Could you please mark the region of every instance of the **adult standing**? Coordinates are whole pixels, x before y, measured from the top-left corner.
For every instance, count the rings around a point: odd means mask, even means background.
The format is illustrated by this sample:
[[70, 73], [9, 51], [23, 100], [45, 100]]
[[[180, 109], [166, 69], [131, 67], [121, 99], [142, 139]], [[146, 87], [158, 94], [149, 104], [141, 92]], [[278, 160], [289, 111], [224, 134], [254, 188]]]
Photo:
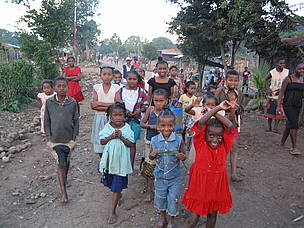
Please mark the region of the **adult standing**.
[[[278, 100], [278, 106], [283, 103], [283, 107], [287, 120], [286, 125], [281, 141], [281, 146], [284, 146], [285, 143], [289, 135], [290, 135], [292, 146], [290, 153], [293, 155], [299, 155], [302, 153], [296, 148], [297, 135], [297, 131], [299, 127], [299, 116], [302, 106], [304, 95], [304, 63], [303, 62], [295, 64], [295, 68], [294, 72], [283, 80], [283, 81]], [[278, 114], [280, 111], [278, 108], [277, 110]]]
[[242, 84], [242, 92], [244, 92], [244, 88], [246, 87], [246, 93], [248, 93], [249, 81], [249, 77], [251, 74], [250, 70], [249, 72], [247, 65], [244, 69], [243, 73], [242, 74], [243, 79]]
[[126, 63], [127, 64], [123, 65], [123, 76], [125, 80], [127, 77], [127, 72], [132, 71], [136, 70], [135, 69], [134, 65], [131, 64], [132, 58], [128, 57], [126, 59]]
[[[268, 96], [266, 108], [266, 113], [265, 115], [268, 119], [268, 127], [267, 132], [273, 132], [278, 133], [278, 127], [280, 120], [282, 120], [283, 116], [283, 112], [279, 113], [275, 111], [278, 109], [277, 105], [280, 91], [282, 84], [283, 80], [289, 75], [289, 70], [285, 68], [286, 64], [286, 60], [281, 58], [277, 60], [277, 63], [276, 68], [270, 71], [270, 73], [266, 77], [265, 82], [265, 86], [267, 93]], [[272, 131], [272, 121], [274, 118], [274, 127]], [[280, 108], [282, 108], [282, 106], [279, 107]], [[270, 80], [270, 85], [269, 83]]]
[[76, 66], [75, 63], [76, 62], [74, 57], [72, 56], [71, 56], [67, 58], [67, 62], [68, 66], [65, 67], [63, 71], [63, 76], [65, 76], [67, 78], [68, 82], [68, 88], [67, 95], [73, 98], [74, 98], [77, 103], [78, 107], [78, 110], [80, 110], [79, 107], [79, 102], [83, 101], [84, 99], [84, 97], [82, 93], [81, 88], [79, 81], [81, 80], [83, 75], [82, 74], [80, 67]]

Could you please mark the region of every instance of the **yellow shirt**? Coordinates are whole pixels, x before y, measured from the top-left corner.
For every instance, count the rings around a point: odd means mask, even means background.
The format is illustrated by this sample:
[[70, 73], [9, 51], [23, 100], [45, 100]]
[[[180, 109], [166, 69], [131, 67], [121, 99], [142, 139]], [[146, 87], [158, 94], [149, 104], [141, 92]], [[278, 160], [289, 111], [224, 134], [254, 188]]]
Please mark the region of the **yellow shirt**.
[[180, 103], [182, 103], [183, 113], [186, 114], [184, 110], [186, 110], [184, 109], [195, 101], [197, 97], [193, 95], [191, 98], [189, 97], [185, 94], [181, 95], [181, 96], [179, 100]]

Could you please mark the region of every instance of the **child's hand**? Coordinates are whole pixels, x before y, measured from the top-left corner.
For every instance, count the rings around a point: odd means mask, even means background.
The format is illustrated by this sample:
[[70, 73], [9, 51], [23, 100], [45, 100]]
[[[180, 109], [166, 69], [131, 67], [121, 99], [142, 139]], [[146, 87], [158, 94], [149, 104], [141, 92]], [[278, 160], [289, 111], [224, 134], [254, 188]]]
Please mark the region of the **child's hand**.
[[232, 107], [231, 103], [226, 100], [222, 102], [221, 102], [219, 106], [222, 110], [227, 110], [231, 108]]
[[203, 110], [202, 108], [201, 113], [204, 115], [207, 111], [208, 113], [208, 108], [207, 107], [203, 107]]
[[154, 150], [150, 153], [149, 157], [153, 159], [157, 157], [160, 153], [158, 151]]
[[181, 153], [180, 153], [176, 155], [178, 159], [182, 161], [186, 160], [186, 158], [185, 154]]
[[236, 101], [232, 101], [228, 102], [230, 105], [231, 106], [230, 109], [237, 109], [238, 105]]
[[122, 135], [120, 130], [115, 130], [114, 135], [115, 138], [120, 138]]
[[195, 100], [193, 103], [193, 107], [201, 107], [201, 105], [202, 107], [201, 102], [203, 98], [201, 97], [199, 97], [196, 99]]
[[157, 125], [149, 125], [149, 128], [155, 130], [157, 130]]

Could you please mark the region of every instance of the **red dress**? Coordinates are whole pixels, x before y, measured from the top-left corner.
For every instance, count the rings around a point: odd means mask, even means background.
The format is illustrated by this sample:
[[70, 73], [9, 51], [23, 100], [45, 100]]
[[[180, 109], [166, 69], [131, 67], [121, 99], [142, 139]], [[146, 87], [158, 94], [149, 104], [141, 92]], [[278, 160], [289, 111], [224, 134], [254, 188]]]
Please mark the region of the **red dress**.
[[231, 133], [225, 128], [223, 142], [217, 148], [213, 149], [205, 141], [205, 125], [202, 130], [198, 130], [198, 122], [196, 122], [194, 126], [190, 129], [196, 133], [193, 140], [196, 152], [196, 158], [190, 169], [190, 174], [189, 183], [181, 203], [185, 205], [186, 209], [200, 215], [206, 215], [213, 212], [218, 211], [222, 214], [228, 213], [232, 207], [232, 199], [229, 187], [226, 166], [226, 158], [232, 146], [234, 138], [237, 134], [235, 127]]
[[[70, 81], [69, 79], [68, 84], [68, 90], [67, 95], [72, 97], [78, 102], [80, 102], [84, 100], [84, 96], [83, 96], [79, 82], [80, 81]], [[63, 71], [67, 76], [67, 78], [69, 77], [76, 76], [81, 73], [81, 69], [77, 66], [76, 66], [72, 69], [68, 67], [65, 67]]]

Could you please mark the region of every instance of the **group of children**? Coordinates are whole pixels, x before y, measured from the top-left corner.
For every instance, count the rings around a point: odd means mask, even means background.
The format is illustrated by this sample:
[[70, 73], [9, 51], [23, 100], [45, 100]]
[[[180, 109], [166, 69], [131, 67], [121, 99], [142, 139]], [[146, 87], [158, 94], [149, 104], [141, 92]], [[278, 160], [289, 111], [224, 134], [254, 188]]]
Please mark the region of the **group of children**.
[[[128, 187], [128, 177], [133, 171], [136, 148], [136, 141], [140, 139], [141, 129], [146, 129], [144, 150], [142, 154], [141, 174], [147, 181], [145, 202], [151, 202], [154, 198], [154, 205], [160, 211], [161, 217], [158, 227], [175, 227], [174, 218], [178, 214], [182, 187], [182, 163], [187, 159], [194, 161], [190, 169], [190, 175], [188, 187], [181, 202], [188, 210], [193, 212], [191, 223], [188, 227], [196, 227], [200, 215], [207, 215], [207, 222], [206, 227], [215, 227], [217, 212], [228, 213], [233, 205], [229, 188], [226, 167], [226, 157], [231, 150], [231, 181], [240, 181], [236, 173], [236, 152], [232, 149], [240, 124], [240, 119], [242, 112], [242, 95], [237, 89], [239, 78], [238, 72], [232, 70], [227, 72], [225, 86], [216, 90], [214, 95], [196, 96], [197, 92], [196, 84], [190, 81], [186, 83], [184, 94], [182, 94], [182, 84], [178, 84], [178, 77], [173, 73], [178, 71], [176, 66], [168, 68], [168, 63], [160, 60], [157, 64], [157, 75], [148, 81], [148, 91], [141, 85], [142, 77], [137, 71], [131, 71], [127, 73], [125, 86], [121, 86], [113, 73], [122, 75], [111, 67], [102, 67], [100, 71], [101, 83], [93, 86], [93, 99], [91, 103], [91, 109], [95, 111], [92, 127], [91, 141], [93, 151], [100, 155], [99, 170], [102, 174], [101, 182], [113, 192], [112, 203], [112, 211], [107, 223], [112, 224], [117, 221], [116, 208], [122, 196], [121, 192]], [[46, 101], [43, 124], [48, 141], [58, 161], [58, 177], [62, 195], [61, 203], [67, 203], [66, 180], [69, 167], [69, 160], [79, 128], [79, 113], [78, 106], [75, 100], [67, 96], [68, 83], [66, 78], [60, 77], [55, 80], [54, 87], [56, 93]], [[192, 133], [193, 137], [190, 154], [186, 149], [182, 135], [174, 131], [176, 123], [176, 115], [168, 105], [173, 98], [177, 98], [182, 104], [185, 130]], [[47, 83], [43, 85], [45, 95], [50, 96], [46, 91]], [[167, 213], [170, 217], [168, 225]]]

